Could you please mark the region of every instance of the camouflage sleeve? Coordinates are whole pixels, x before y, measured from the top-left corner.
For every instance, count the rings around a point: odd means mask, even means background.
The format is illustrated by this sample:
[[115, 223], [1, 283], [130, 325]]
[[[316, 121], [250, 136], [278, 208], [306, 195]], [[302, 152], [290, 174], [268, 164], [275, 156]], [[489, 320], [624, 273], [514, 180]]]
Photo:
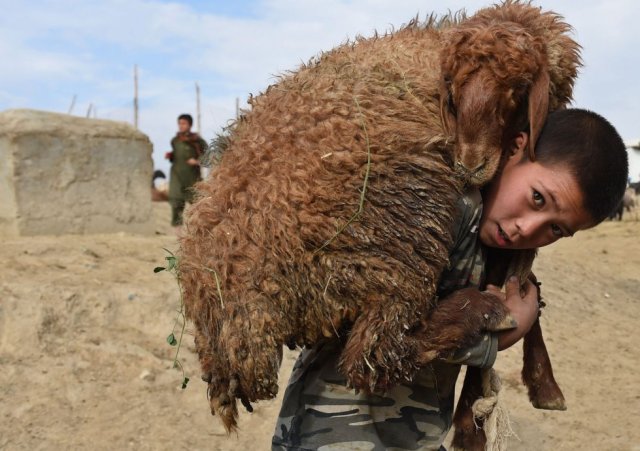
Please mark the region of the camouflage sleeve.
[[492, 367], [496, 360], [498, 349], [498, 334], [486, 332], [483, 337], [476, 345], [469, 348], [457, 350], [449, 357], [443, 359], [443, 361], [452, 364], [472, 366], [483, 368]]
[[412, 450], [439, 450], [451, 424], [453, 408], [455, 380], [460, 366], [435, 363], [420, 371], [411, 383], [395, 386], [385, 393], [373, 394], [358, 393], [346, 386], [346, 380], [337, 369], [341, 346], [339, 340], [332, 340], [303, 351], [296, 362], [288, 385], [286, 389], [272, 442], [272, 450], [285, 451], [330, 450], [334, 451], [361, 450], [384, 451], [390, 449], [397, 451]]

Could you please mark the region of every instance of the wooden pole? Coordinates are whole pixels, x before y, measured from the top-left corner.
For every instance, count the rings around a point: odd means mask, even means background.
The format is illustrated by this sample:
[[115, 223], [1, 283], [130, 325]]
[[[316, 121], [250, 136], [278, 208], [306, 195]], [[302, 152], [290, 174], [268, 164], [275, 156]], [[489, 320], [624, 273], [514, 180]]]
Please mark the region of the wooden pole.
[[90, 103], [87, 111], [86, 117], [89, 118], [91, 117], [91, 112], [93, 107], [92, 103]]
[[134, 109], [134, 126], [137, 130], [138, 128], [138, 111], [139, 107], [138, 102], [138, 74], [137, 65], [134, 65], [134, 99], [133, 103]]
[[240, 98], [236, 97], [235, 102], [235, 114], [236, 120], [239, 116], [239, 99]]
[[200, 88], [198, 82], [195, 83], [196, 95], [196, 101], [197, 123], [197, 130], [198, 134], [201, 134], [201, 119], [200, 98]]
[[72, 114], [72, 112], [74, 108], [76, 101], [77, 96], [78, 95], [74, 94], [68, 111], [68, 114]]

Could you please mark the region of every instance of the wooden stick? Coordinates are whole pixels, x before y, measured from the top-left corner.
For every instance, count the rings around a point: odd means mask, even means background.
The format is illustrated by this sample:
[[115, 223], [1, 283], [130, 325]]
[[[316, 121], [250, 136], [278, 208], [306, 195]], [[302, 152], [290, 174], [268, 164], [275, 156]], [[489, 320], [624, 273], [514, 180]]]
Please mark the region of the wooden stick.
[[134, 126], [137, 130], [138, 128], [138, 111], [139, 107], [138, 102], [138, 74], [137, 65], [134, 65], [134, 98], [133, 102], [134, 110]]
[[74, 94], [68, 111], [68, 114], [72, 114], [72, 112], [74, 108], [76, 101], [77, 96], [78, 95]]
[[200, 99], [200, 88], [198, 82], [195, 83], [196, 95], [196, 101], [197, 123], [197, 131], [199, 135], [201, 132], [201, 120]]

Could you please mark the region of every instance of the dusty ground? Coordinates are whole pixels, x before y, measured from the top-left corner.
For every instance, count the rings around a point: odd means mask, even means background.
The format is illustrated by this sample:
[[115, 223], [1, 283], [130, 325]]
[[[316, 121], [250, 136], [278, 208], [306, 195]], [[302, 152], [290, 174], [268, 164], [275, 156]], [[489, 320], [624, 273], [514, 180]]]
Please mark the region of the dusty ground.
[[[0, 254], [0, 448], [10, 450], [66, 449], [207, 450], [268, 450], [279, 400], [257, 404], [254, 414], [242, 414], [239, 436], [226, 437], [216, 419], [210, 416], [190, 337], [181, 359], [192, 380], [186, 390], [180, 390], [181, 374], [172, 367], [172, 351], [165, 340], [172, 327], [178, 302], [176, 284], [168, 273], [153, 274], [152, 269], [163, 261], [163, 247], [175, 249], [175, 241], [167, 224], [168, 205], [156, 205], [157, 236], [109, 235], [3, 239]], [[621, 223], [607, 223], [542, 251], [536, 267], [548, 305], [542, 320], [557, 379], [564, 390], [569, 408], [567, 412], [542, 412], [531, 408], [519, 380], [520, 348], [502, 352], [497, 365], [505, 383], [512, 421], [520, 440], [512, 439], [510, 450], [640, 450], [640, 396], [638, 332], [640, 305], [640, 224], [631, 215]], [[288, 352], [280, 376], [284, 384], [295, 355]]]

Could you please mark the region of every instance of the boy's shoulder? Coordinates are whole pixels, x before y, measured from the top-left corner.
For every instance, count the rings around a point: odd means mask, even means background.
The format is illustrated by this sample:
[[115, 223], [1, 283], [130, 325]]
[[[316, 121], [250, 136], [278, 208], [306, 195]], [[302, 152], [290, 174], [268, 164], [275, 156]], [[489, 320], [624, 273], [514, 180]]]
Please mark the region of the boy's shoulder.
[[453, 244], [449, 253], [449, 263], [441, 275], [438, 285], [438, 296], [442, 297], [453, 291], [471, 286], [480, 286], [484, 276], [484, 253], [478, 237], [480, 222], [482, 215], [482, 198], [478, 189], [474, 188], [464, 193], [457, 202], [457, 210], [456, 219], [453, 229]]
[[453, 249], [458, 248], [463, 240], [468, 239], [470, 234], [477, 234], [477, 229], [479, 225], [482, 214], [482, 197], [479, 189], [473, 187], [466, 190], [458, 200], [456, 206], [456, 219], [453, 230], [454, 244]]

